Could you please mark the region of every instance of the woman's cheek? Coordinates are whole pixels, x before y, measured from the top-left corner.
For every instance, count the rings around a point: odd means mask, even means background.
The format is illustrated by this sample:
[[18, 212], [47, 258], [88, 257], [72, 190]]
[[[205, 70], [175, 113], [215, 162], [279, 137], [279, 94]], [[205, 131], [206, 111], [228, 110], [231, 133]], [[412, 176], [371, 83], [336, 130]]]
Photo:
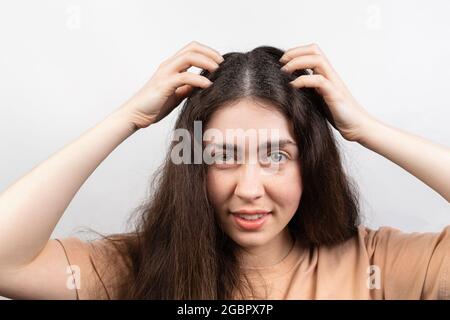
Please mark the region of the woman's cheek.
[[277, 203], [295, 213], [295, 211], [299, 205], [303, 188], [301, 178], [300, 169], [298, 165], [288, 167], [278, 176], [271, 180], [271, 186], [273, 196], [276, 200], [274, 199]]
[[216, 210], [220, 210], [226, 200], [230, 182], [229, 181], [230, 177], [222, 172], [209, 168], [207, 175], [207, 189], [209, 198]]

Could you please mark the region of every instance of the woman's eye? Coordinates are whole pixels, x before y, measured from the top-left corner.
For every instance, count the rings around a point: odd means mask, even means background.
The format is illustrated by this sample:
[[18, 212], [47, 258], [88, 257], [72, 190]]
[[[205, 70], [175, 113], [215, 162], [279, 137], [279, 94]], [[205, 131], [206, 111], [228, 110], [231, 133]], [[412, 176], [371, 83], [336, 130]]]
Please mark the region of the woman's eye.
[[[218, 153], [212, 154], [213, 159], [216, 164], [226, 164], [228, 165], [235, 164], [237, 160], [233, 154], [234, 153], [223, 153], [222, 152]], [[284, 162], [289, 159], [289, 156], [282, 152], [277, 151], [275, 152], [270, 152], [270, 153], [266, 155], [268, 156], [262, 160], [264, 160], [263, 162], [267, 164], [272, 163], [280, 163]]]
[[271, 153], [270, 154], [270, 160], [276, 162], [281, 162], [287, 159], [287, 157], [284, 153], [278, 152], [273, 152]]
[[232, 160], [232, 159], [231, 155], [230, 155], [226, 153], [218, 153], [213, 156], [215, 160], [219, 162], [220, 163]]

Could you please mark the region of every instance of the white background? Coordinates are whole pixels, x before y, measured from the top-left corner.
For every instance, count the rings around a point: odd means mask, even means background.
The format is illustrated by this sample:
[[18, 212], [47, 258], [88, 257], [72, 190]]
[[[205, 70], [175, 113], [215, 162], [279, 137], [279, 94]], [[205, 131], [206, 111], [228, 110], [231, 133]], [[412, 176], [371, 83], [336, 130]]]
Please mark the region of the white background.
[[[252, 1], [233, 0], [223, 1], [49, 1], [16, 1], [0, 1], [0, 135], [1, 139], [0, 176], [0, 191], [6, 189], [9, 185], [102, 119], [125, 101], [148, 80], [160, 63], [193, 39], [214, 48], [223, 54], [230, 51], [247, 51], [261, 45], [271, 45], [284, 49], [314, 42], [320, 46], [359, 102], [376, 117], [385, 122], [444, 145], [450, 146], [449, 59], [450, 1], [443, 1]], [[163, 158], [177, 112], [173, 113], [161, 122], [130, 137], [103, 162], [82, 187], [62, 217], [52, 237], [67, 237], [86, 226], [105, 233], [123, 231], [130, 212], [143, 199], [151, 175]], [[440, 195], [395, 164], [358, 144], [344, 141], [337, 135], [348, 170], [359, 186], [365, 224], [371, 227], [388, 225], [407, 231], [438, 231], [450, 223], [450, 206]]]

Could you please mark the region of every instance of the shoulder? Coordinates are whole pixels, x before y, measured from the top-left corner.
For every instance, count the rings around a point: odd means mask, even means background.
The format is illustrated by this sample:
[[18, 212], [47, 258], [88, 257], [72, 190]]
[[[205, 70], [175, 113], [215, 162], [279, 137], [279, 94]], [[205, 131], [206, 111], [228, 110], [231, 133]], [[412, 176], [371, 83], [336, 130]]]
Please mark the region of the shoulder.
[[321, 252], [339, 258], [346, 256], [360, 259], [362, 258], [382, 264], [390, 263], [394, 260], [397, 264], [402, 261], [424, 261], [432, 259], [443, 261], [450, 265], [450, 225], [445, 227], [439, 232], [406, 232], [396, 228], [388, 226], [383, 226], [376, 229], [362, 225], [358, 225], [356, 234], [351, 238], [337, 245], [322, 247]]
[[450, 299], [450, 225], [437, 232], [407, 232], [391, 227], [381, 227], [375, 230], [360, 226], [359, 235], [360, 242], [366, 251], [372, 265], [376, 265], [383, 272], [386, 285], [386, 296], [401, 298], [404, 292], [409, 292], [410, 296], [419, 297], [423, 299]]
[[445, 227], [441, 231], [435, 232], [406, 232], [396, 228], [388, 226], [383, 226], [376, 229], [370, 228], [362, 225], [358, 227], [358, 240], [363, 243], [369, 253], [374, 253], [379, 249], [395, 251], [401, 249], [428, 250], [438, 247], [450, 249], [450, 225]]
[[333, 270], [339, 270], [344, 274], [350, 275], [344, 279], [353, 278], [356, 274], [365, 286], [369, 274], [379, 276], [381, 290], [373, 290], [372, 293], [386, 299], [450, 299], [450, 225], [437, 232], [406, 232], [393, 227], [383, 226], [375, 229], [360, 225], [355, 235], [346, 241], [337, 245], [320, 248], [318, 256], [322, 265], [333, 266]]
[[55, 239], [63, 245], [68, 261], [72, 269], [74, 274], [78, 274], [78, 286], [77, 288], [79, 299], [113, 299], [118, 298], [123, 287], [128, 283], [130, 266], [130, 262], [127, 258], [127, 250], [126, 241], [130, 239], [125, 235], [115, 235], [93, 240], [83, 240], [77, 237], [70, 237], [62, 239]]

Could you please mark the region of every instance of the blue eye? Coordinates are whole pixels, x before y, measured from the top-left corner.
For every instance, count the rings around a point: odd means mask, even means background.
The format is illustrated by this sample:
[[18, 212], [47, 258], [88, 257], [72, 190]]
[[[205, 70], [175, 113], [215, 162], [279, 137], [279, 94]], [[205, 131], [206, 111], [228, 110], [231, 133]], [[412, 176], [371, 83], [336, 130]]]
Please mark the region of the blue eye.
[[[280, 162], [286, 159], [282, 159], [284, 156], [287, 160], [287, 156], [283, 153], [279, 152], [272, 152], [270, 155], [270, 159], [274, 161], [275, 162]], [[272, 156], [275, 155], [275, 157]]]

